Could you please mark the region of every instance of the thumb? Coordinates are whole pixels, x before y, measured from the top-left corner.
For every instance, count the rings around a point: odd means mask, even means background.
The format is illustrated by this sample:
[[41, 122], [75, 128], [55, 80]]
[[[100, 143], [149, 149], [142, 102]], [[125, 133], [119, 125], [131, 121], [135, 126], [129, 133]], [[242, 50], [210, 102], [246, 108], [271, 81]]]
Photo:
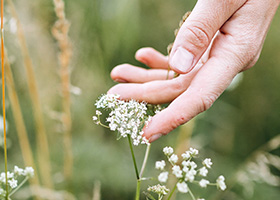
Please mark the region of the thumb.
[[169, 61], [170, 67], [176, 72], [182, 74], [188, 73], [194, 67], [209, 45], [216, 32], [223, 26], [223, 24], [247, 1], [243, 0], [226, 0], [222, 1], [218, 0], [205, 0], [207, 1], [198, 0], [197, 4], [191, 14], [183, 24], [178, 33], [173, 46], [172, 50], [170, 54]]

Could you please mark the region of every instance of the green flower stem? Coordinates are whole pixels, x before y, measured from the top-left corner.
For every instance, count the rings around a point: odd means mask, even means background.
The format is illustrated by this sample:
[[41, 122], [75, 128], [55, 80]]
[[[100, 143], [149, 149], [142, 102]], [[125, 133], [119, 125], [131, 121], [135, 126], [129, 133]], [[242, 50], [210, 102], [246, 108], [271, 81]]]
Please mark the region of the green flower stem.
[[170, 200], [177, 187], [176, 184], [175, 185], [172, 190], [167, 199], [168, 200]]
[[191, 190], [190, 189], [189, 187], [189, 193], [192, 198], [192, 200], [196, 200], [196, 199]]
[[8, 196], [9, 197], [13, 195], [25, 182], [29, 179], [29, 177], [25, 177], [25, 179], [13, 190], [11, 192]]
[[145, 155], [141, 169], [140, 174], [140, 180], [143, 176], [143, 175], [147, 162], [149, 155], [150, 150], [151, 148], [151, 144], [148, 144], [146, 150]]
[[137, 186], [135, 200], [139, 200], [140, 198], [140, 193], [141, 185], [141, 181], [139, 178], [137, 181]]
[[131, 136], [129, 135], [127, 136], [131, 152], [132, 157], [135, 170], [137, 180], [139, 180], [140, 179], [138, 170], [136, 162], [135, 155], [133, 149], [132, 143], [131, 140]]

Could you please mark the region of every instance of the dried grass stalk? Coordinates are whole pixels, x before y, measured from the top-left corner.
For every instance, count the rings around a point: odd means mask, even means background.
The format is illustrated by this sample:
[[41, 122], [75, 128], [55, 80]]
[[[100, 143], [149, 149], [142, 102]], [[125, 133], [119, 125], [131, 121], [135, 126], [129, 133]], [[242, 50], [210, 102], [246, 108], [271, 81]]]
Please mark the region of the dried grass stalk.
[[55, 8], [55, 12], [58, 18], [54, 25], [52, 29], [52, 33], [54, 37], [58, 42], [60, 52], [58, 55], [60, 66], [60, 73], [62, 84], [62, 102], [63, 116], [62, 120], [64, 131], [64, 175], [66, 179], [70, 178], [72, 174], [73, 159], [72, 148], [72, 138], [71, 131], [72, 127], [71, 112], [70, 84], [70, 71], [69, 66], [72, 55], [72, 46], [68, 35], [70, 24], [65, 16], [65, 5], [63, 0], [53, 0]]
[[[28, 136], [24, 122], [18, 96], [16, 90], [10, 64], [8, 58], [7, 53], [5, 53], [5, 63], [6, 77], [7, 85], [9, 100], [10, 100], [12, 109], [13, 115], [15, 122], [20, 146], [25, 166], [32, 166], [35, 171], [37, 171], [36, 168], [33, 157], [31, 147], [29, 141]], [[40, 185], [38, 177], [39, 176], [35, 176], [31, 179], [29, 179], [30, 184], [33, 185]], [[33, 189], [31, 192], [34, 193]], [[40, 198], [35, 198], [38, 199]]]
[[35, 122], [37, 131], [36, 130], [37, 135], [36, 140], [37, 138], [37, 146], [38, 156], [40, 175], [43, 185], [47, 187], [52, 188], [53, 186], [51, 172], [50, 156], [47, 136], [42, 112], [40, 102], [35, 75], [33, 68], [31, 57], [30, 57], [22, 27], [20, 23], [19, 19], [12, 0], [8, 0], [8, 5], [10, 9], [12, 17], [17, 21], [17, 34], [20, 46], [24, 61], [24, 66], [26, 71], [28, 87], [29, 87], [29, 92], [31, 99], [32, 103]]

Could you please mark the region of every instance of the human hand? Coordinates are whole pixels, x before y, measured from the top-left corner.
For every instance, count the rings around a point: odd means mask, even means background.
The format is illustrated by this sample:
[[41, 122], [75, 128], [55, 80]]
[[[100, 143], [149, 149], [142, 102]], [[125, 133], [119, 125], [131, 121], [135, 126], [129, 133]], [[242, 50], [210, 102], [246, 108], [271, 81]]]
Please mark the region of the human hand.
[[[120, 94], [122, 99], [135, 99], [155, 104], [172, 102], [168, 107], [153, 117], [149, 125], [144, 128], [144, 136], [150, 140], [151, 142], [168, 133], [180, 125], [185, 123], [198, 114], [208, 109], [227, 87], [238, 73], [251, 67], [255, 64], [258, 59], [270, 24], [280, 2], [279, 0], [269, 0], [265, 1], [259, 0], [231, 0], [221, 1], [217, 0], [211, 1], [207, 0], [203, 1], [199, 0], [191, 14], [180, 29], [176, 38], [171, 52], [169, 58], [150, 48], [140, 49], [136, 54], [136, 58], [153, 69], [147, 70], [126, 64], [115, 67], [111, 74], [112, 79], [119, 82], [126, 82], [115, 86], [107, 92]], [[174, 79], [166, 80], [168, 64], [172, 70], [182, 75]]]

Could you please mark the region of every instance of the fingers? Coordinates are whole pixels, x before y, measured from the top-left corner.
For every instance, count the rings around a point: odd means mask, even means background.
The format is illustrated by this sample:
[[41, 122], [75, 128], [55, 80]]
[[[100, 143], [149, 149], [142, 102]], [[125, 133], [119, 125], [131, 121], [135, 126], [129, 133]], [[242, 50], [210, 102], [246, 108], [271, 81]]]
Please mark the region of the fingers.
[[188, 73], [194, 67], [209, 45], [212, 39], [215, 34], [221, 27], [232, 15], [237, 10], [247, 1], [243, 0], [227, 0], [225, 1], [215, 0], [213, 1], [198, 1], [194, 9], [188, 18], [184, 23], [180, 29], [174, 43], [170, 56], [170, 65], [173, 70], [178, 73]]
[[168, 69], [168, 58], [162, 54], [152, 48], [148, 47], [144, 47], [146, 48], [142, 48], [137, 51], [135, 57], [137, 60], [145, 64], [151, 68], [158, 69]]
[[174, 76], [174, 72], [170, 70], [169, 75], [167, 70], [159, 69], [149, 69], [149, 70], [127, 64], [124, 64], [117, 66], [112, 70], [111, 74], [111, 78], [115, 81], [121, 83], [143, 83], [156, 80], [161, 80], [172, 79]]
[[172, 101], [188, 88], [191, 81], [199, 69], [198, 65], [193, 71], [185, 75], [182, 75], [174, 79], [168, 80], [162, 80], [152, 81], [140, 84], [134, 83], [124, 83], [116, 85], [109, 90], [108, 93], [115, 94], [119, 94], [121, 98], [126, 100], [131, 99], [135, 99], [139, 101], [144, 101], [148, 103], [155, 104], [159, 104], [168, 103]]
[[[144, 129], [144, 136], [152, 142], [157, 139], [162, 135], [166, 135], [167, 134], [180, 125], [185, 123], [200, 113], [208, 109], [219, 96], [227, 87], [235, 76], [240, 70], [239, 62], [236, 61], [236, 56], [225, 48], [231, 48], [232, 44], [225, 42], [228, 36], [221, 34], [219, 34], [216, 38], [213, 44], [213, 52], [210, 52], [210, 58], [200, 69], [192, 80], [187, 90], [175, 99], [166, 109], [155, 115], [149, 123]], [[218, 45], [221, 48], [217, 48]]]

